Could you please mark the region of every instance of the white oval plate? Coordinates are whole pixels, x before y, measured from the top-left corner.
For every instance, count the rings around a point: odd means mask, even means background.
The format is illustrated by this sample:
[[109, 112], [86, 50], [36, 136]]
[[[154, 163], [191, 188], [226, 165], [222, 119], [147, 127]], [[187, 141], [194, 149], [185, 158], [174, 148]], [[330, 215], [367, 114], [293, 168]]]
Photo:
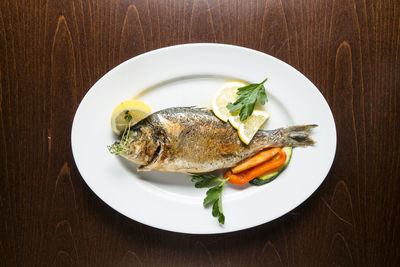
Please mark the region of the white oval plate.
[[[113, 208], [128, 217], [144, 224], [158, 228], [177, 232], [203, 234], [220, 233], [241, 230], [268, 222], [290, 211], [307, 199], [320, 185], [328, 173], [334, 158], [336, 147], [336, 132], [334, 120], [329, 106], [319, 91], [306, 77], [289, 65], [273, 57], [257, 51], [237, 46], [218, 44], [186, 44], [159, 49], [140, 55], [121, 64], [104, 75], [87, 93], [78, 107], [73, 123], [71, 138], [73, 155], [77, 166], [82, 176], [91, 189], [105, 202]], [[202, 203], [207, 189], [196, 189], [186, 174], [155, 172], [136, 172], [136, 166], [118, 156], [111, 155], [107, 149], [107, 145], [112, 144], [117, 138], [112, 132], [110, 126], [110, 117], [114, 108], [121, 102], [133, 97], [137, 97], [149, 105], [153, 111], [175, 106], [203, 106], [208, 104], [214, 91], [227, 80], [238, 79], [253, 83], [262, 81], [267, 76], [266, 88], [269, 100], [265, 106], [272, 116], [264, 127], [270, 129], [289, 125], [315, 123], [319, 125], [311, 134], [317, 143], [311, 147], [294, 149], [292, 160], [287, 169], [273, 182], [259, 187], [251, 186], [236, 187], [228, 183], [223, 191], [223, 207], [226, 220], [225, 225], [219, 225], [216, 219], [212, 217], [210, 208], [203, 208]]]

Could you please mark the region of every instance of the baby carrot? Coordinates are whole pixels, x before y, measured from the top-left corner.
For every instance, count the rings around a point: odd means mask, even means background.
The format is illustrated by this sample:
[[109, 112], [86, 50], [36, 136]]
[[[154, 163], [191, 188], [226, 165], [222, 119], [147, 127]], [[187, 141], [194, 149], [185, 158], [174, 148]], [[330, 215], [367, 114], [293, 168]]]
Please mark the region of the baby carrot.
[[278, 152], [279, 156], [271, 160], [254, 167], [246, 170], [237, 174], [233, 174], [231, 170], [228, 170], [226, 174], [225, 173], [224, 178], [229, 178], [229, 182], [233, 184], [242, 185], [247, 183], [253, 179], [260, 176], [269, 171], [273, 169], [275, 169], [282, 165], [286, 160], [286, 154], [282, 149], [281, 151], [280, 147]]
[[275, 156], [279, 152], [280, 148], [274, 148], [266, 150], [260, 152], [256, 154], [250, 158], [242, 162], [236, 166], [231, 169], [232, 173], [236, 174], [261, 164], [262, 163], [269, 160]]

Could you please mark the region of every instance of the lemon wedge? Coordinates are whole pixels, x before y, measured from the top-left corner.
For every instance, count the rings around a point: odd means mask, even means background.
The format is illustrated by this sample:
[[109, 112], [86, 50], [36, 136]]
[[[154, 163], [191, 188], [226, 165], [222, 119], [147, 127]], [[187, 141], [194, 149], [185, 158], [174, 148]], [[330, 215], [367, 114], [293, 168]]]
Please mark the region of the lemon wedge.
[[216, 116], [220, 119], [225, 122], [227, 122], [229, 117], [231, 114], [227, 108], [227, 104], [231, 102], [235, 102], [237, 98], [237, 94], [236, 93], [238, 88], [242, 87], [247, 85], [247, 83], [240, 81], [230, 81], [225, 83], [217, 90], [212, 99], [212, 110]]
[[249, 144], [252, 139], [256, 133], [268, 119], [269, 119], [270, 115], [268, 112], [261, 110], [254, 110], [251, 116], [249, 116], [246, 120], [241, 122], [239, 116], [230, 116], [228, 119], [232, 126], [238, 130], [238, 133], [239, 137], [245, 144]]
[[126, 127], [133, 125], [147, 116], [151, 113], [151, 109], [145, 104], [138, 100], [132, 99], [123, 102], [116, 107], [113, 112], [111, 118], [111, 127], [114, 133], [118, 135], [122, 134]]

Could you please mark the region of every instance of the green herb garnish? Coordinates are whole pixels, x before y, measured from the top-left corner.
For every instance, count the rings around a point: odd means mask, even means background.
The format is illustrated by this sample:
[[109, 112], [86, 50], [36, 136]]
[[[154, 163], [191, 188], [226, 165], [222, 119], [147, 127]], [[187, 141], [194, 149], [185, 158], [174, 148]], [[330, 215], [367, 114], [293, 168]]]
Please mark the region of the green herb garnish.
[[198, 188], [212, 187], [206, 192], [206, 196], [203, 202], [203, 206], [206, 207], [212, 205], [212, 216], [217, 217], [220, 224], [224, 224], [225, 220], [225, 217], [223, 213], [222, 206], [222, 193], [225, 183], [230, 179], [224, 179], [214, 175], [210, 174], [204, 174], [200, 175], [192, 175], [191, 181], [195, 183], [195, 187]]
[[131, 132], [130, 129], [130, 123], [125, 129], [121, 137], [120, 141], [116, 141], [114, 144], [110, 145], [107, 146], [108, 149], [110, 153], [115, 155], [124, 154], [128, 154], [129, 152], [129, 147], [128, 149], [129, 141], [129, 136]]
[[254, 107], [257, 101], [258, 100], [261, 105], [264, 105], [268, 100], [264, 85], [268, 78], [265, 78], [261, 83], [257, 84], [252, 84], [242, 87], [238, 88], [237, 95], [239, 96], [237, 100], [233, 103], [228, 103], [227, 107], [231, 113], [233, 113], [239, 110], [240, 121], [244, 121], [253, 113]]

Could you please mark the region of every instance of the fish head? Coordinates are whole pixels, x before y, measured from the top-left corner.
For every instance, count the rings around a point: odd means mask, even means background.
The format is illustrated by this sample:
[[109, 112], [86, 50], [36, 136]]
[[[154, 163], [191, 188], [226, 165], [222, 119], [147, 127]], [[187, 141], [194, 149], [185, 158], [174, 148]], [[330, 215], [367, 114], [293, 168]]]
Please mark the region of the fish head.
[[141, 165], [145, 165], [152, 161], [157, 155], [161, 145], [159, 137], [156, 132], [152, 127], [148, 126], [144, 126], [138, 125], [130, 128], [125, 135], [121, 138], [120, 142], [124, 147], [123, 153], [120, 155], [135, 163]]

